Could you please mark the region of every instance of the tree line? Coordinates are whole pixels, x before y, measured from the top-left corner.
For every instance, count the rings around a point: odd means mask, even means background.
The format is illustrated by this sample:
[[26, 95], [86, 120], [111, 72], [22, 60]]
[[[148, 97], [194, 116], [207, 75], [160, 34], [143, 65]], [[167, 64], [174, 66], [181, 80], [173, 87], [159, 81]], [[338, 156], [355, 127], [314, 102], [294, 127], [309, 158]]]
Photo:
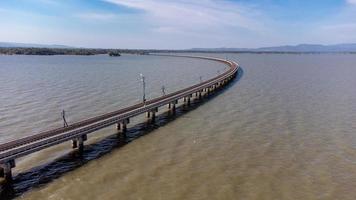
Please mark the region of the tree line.
[[118, 49], [98, 49], [76, 48], [69, 48], [65, 49], [59, 48], [35, 48], [15, 47], [0, 47], [0, 54], [9, 55], [90, 55], [107, 54], [111, 56], [121, 56], [119, 55], [123, 53], [138, 54], [147, 54], [148, 52], [149, 51], [144, 50], [140, 50]]

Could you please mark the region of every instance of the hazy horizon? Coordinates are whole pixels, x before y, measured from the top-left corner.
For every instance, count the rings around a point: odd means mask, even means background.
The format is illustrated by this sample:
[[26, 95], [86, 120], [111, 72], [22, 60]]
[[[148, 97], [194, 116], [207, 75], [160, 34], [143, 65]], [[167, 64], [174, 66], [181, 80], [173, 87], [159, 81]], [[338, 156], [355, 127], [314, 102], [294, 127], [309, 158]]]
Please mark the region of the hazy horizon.
[[[323, 44], [314, 44], [310, 43], [308, 44], [287, 44], [276, 46], [262, 46], [253, 48], [243, 47], [227, 47], [223, 46], [219, 47], [196, 47], [175, 49], [173, 48], [169, 49], [165, 48], [135, 48], [138, 50], [147, 50], [151, 49], [156, 50], [193, 50], [198, 49], [196, 50], [203, 49], [211, 50], [226, 49], [238, 49], [255, 50], [267, 48], [291, 47], [297, 47], [303, 45], [311, 46], [316, 45], [320, 45], [326, 47], [336, 45], [355, 45], [355, 49], [356, 47], [356, 43], [345, 43]], [[105, 47], [90, 47], [72, 46], [64, 44], [60, 44], [38, 43], [26, 43], [10, 42], [6, 42], [0, 41], [0, 47], [11, 47], [18, 48], [16, 47], [25, 48], [33, 48], [31, 47], [38, 48], [85, 48], [90, 49], [92, 48], [105, 49]], [[112, 48], [115, 49], [126, 49], [124, 48], [116, 47], [118, 48]], [[135, 50], [134, 48], [126, 48], [129, 49]]]

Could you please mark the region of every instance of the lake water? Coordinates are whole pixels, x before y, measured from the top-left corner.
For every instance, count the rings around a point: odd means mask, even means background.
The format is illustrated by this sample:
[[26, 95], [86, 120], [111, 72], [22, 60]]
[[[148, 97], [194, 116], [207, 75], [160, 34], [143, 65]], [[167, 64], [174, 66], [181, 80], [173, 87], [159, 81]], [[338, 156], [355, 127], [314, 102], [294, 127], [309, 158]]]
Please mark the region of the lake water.
[[[145, 128], [144, 117], [133, 120], [130, 125], [129, 140], [123, 143], [115, 136], [115, 128], [111, 127], [89, 136], [91, 145], [87, 146], [83, 156], [76, 155], [70, 148], [70, 143], [57, 146], [19, 160], [14, 173], [23, 172], [15, 178], [14, 186], [4, 189], [4, 199], [16, 196], [25, 199], [311, 199], [356, 199], [356, 70], [356, 55], [326, 54], [303, 55], [253, 54], [203, 54], [232, 59], [240, 63], [243, 75], [225, 90], [199, 106], [180, 110], [177, 118], [173, 120], [163, 113], [157, 123], [161, 125]], [[227, 68], [219, 63], [194, 59], [127, 55], [115, 59], [101, 55], [88, 57], [74, 56], [0, 56], [0, 141], [3, 142], [62, 125], [60, 111], [66, 109], [69, 123], [139, 102], [142, 94], [138, 73], [143, 73], [147, 78], [148, 94], [150, 98], [161, 95], [160, 87], [164, 84], [168, 93], [199, 81], [199, 75], [206, 79], [217, 74], [217, 70], [222, 71]]]

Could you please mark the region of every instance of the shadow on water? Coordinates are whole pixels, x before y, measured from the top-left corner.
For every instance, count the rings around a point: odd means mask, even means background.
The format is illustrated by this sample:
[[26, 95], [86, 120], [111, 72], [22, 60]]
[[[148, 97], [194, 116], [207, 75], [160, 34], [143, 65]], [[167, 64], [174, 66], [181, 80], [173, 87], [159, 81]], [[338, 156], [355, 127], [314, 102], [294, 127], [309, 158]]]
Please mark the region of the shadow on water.
[[76, 149], [44, 165], [38, 166], [16, 175], [11, 183], [5, 184], [0, 186], [0, 199], [2, 200], [15, 198], [34, 188], [38, 188], [47, 184], [62, 176], [63, 175], [80, 167], [92, 160], [97, 159], [106, 154], [110, 153], [112, 150], [117, 149], [142, 136], [150, 133], [154, 130], [165, 125], [179, 117], [183, 116], [188, 112], [195, 109], [206, 102], [208, 102], [216, 96], [223, 93], [241, 79], [243, 75], [243, 71], [240, 67], [236, 78], [226, 86], [200, 101], [193, 100], [189, 107], [182, 105], [177, 107], [176, 114], [174, 115], [167, 111], [157, 116], [155, 123], [153, 124], [146, 122], [137, 124], [127, 129], [127, 137], [123, 138], [122, 134], [117, 133], [107, 137], [98, 142], [93, 144], [85, 145], [84, 152], [80, 155]]

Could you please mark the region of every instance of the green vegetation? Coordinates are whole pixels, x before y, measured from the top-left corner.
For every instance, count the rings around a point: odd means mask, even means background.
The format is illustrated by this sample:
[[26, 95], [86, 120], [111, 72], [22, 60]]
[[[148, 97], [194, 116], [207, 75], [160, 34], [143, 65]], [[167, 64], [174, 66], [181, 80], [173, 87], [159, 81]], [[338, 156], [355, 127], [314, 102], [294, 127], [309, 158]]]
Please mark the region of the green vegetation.
[[109, 56], [115, 56], [113, 57], [117, 56], [115, 57], [120, 56], [122, 55], [117, 51], [111, 51], [110, 53], [109, 51]]
[[207, 50], [159, 50], [151, 49], [147, 50], [131, 49], [100, 49], [78, 48], [38, 48], [16, 47], [0, 47], [0, 54], [9, 55], [90, 55], [107, 54], [110, 56], [120, 56], [124, 53], [129, 54], [134, 54], [145, 55], [151, 53], [242, 53], [265, 54], [326, 54], [330, 53], [332, 54], [336, 53], [340, 54], [356, 54], [356, 52], [299, 52], [277, 51], [244, 51], [246, 50], [238, 51], [233, 50], [229, 51]]
[[13, 47], [3, 47], [1, 48], [0, 49], [0, 54], [11, 55], [88, 55], [107, 54], [111, 56], [119, 56], [123, 53], [138, 54], [147, 54], [148, 52], [149, 51], [143, 50], [139, 50], [117, 49], [98, 49], [76, 48], [68, 48], [64, 49], [60, 48], [35, 48]]

